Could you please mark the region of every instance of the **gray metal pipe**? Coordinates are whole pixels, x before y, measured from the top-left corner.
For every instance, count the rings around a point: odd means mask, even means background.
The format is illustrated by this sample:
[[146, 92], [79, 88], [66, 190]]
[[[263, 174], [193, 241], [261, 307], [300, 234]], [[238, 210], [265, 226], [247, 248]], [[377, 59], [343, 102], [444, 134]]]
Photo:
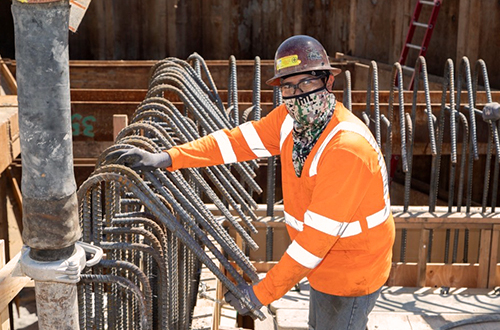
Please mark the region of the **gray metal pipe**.
[[47, 261], [65, 259], [74, 252], [74, 244], [80, 237], [76, 191], [76, 185], [73, 169], [69, 74], [68, 34], [69, 14], [69, 0], [48, 3], [21, 3], [13, 0], [12, 11], [14, 19], [16, 52], [20, 134], [23, 168], [22, 178], [24, 241], [31, 249], [30, 255], [34, 260]]
[[[29, 264], [35, 270], [31, 276], [35, 281], [36, 298], [40, 330], [79, 330], [79, 325], [76, 281], [80, 278], [75, 274], [71, 279], [73, 283], [63, 283], [58, 277], [59, 270], [44, 266], [50, 261], [65, 263], [71, 256], [76, 255], [75, 243], [80, 237], [76, 185], [73, 169], [69, 71], [68, 32], [70, 7], [69, 0], [34, 3], [25, 0], [21, 2], [15, 0], [12, 4], [15, 32], [19, 113], [20, 139], [23, 166], [22, 179], [23, 209], [23, 241], [29, 248], [29, 255], [20, 261], [22, 267]], [[67, 271], [79, 273], [80, 264], [73, 262], [68, 266]]]
[[[38, 319], [38, 325], [41, 330], [49, 329], [54, 330], [79, 330], [77, 291], [77, 286], [74, 284], [36, 281], [35, 286], [36, 300]], [[73, 313], [64, 313], [68, 311], [77, 311]]]

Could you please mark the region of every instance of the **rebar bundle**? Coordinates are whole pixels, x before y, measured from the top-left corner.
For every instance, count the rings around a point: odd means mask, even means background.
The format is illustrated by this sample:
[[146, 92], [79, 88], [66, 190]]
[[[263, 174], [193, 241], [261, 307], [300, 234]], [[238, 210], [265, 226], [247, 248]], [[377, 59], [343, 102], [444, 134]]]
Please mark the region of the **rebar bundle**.
[[[111, 151], [136, 147], [152, 152], [162, 152], [175, 145], [191, 141], [222, 128], [232, 128], [240, 122], [236, 95], [227, 109], [223, 105], [203, 58], [193, 53], [186, 62], [175, 58], [168, 58], [157, 63], [153, 68], [147, 97], [137, 109], [130, 125], [120, 132], [114, 144], [103, 152], [99, 158], [94, 173], [83, 183], [78, 192], [84, 240], [105, 249], [106, 259], [83, 275], [80, 291], [81, 329], [189, 329], [196, 300], [202, 263], [252, 311], [254, 317], [263, 319], [263, 315], [236, 286], [247, 282], [243, 275], [254, 281], [259, 280], [254, 267], [222, 225], [223, 220], [231, 224], [247, 246], [255, 251], [258, 247], [249, 234], [257, 232], [252, 222], [258, 220], [255, 211], [257, 205], [251, 194], [263, 192], [255, 180], [256, 162], [170, 172], [158, 169], [153, 172], [138, 173], [126, 167], [106, 162], [106, 157]], [[255, 101], [248, 113], [253, 112], [255, 118], [260, 116], [260, 84], [254, 88]], [[175, 92], [183, 102], [183, 109], [179, 109], [162, 96], [166, 92]], [[210, 200], [219, 210], [222, 216], [217, 218], [206, 207], [203, 198]], [[230, 77], [232, 92], [237, 93], [235, 70]], [[259, 73], [261, 63], [256, 59], [256, 77]], [[223, 266], [225, 272], [214, 262], [214, 258]], [[206, 75], [208, 86], [202, 79], [202, 72]], [[231, 209], [239, 216], [234, 216]]]

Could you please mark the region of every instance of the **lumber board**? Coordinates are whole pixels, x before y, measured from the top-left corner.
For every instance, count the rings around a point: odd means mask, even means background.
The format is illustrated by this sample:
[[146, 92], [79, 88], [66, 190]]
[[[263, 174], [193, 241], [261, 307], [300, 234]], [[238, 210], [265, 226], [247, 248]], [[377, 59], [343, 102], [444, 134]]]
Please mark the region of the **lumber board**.
[[116, 140], [116, 138], [121, 130], [125, 128], [128, 124], [128, 116], [123, 114], [114, 114], [113, 117], [113, 140]]
[[[110, 140], [108, 141], [73, 141], [73, 157], [78, 158], [87, 158], [91, 157], [96, 158], [100, 156], [106, 148], [110, 147], [114, 141]], [[95, 165], [87, 164], [89, 165], [93, 167]]]
[[4, 171], [12, 161], [14, 159], [20, 154], [20, 147], [19, 130], [17, 104], [17, 96], [13, 95], [8, 96], [0, 96], [0, 153], [3, 157], [0, 157], [0, 173]]
[[462, 0], [459, 4], [459, 21], [463, 24], [459, 24], [458, 28], [457, 49], [455, 62], [460, 63], [463, 56], [467, 56], [472, 64], [478, 59], [480, 38], [476, 37], [480, 35], [481, 15], [481, 2], [477, 2], [469, 0]]
[[490, 263], [491, 243], [492, 229], [481, 229], [481, 238], [479, 248], [479, 260], [478, 279], [477, 288], [487, 288], [488, 286], [489, 269]]
[[496, 277], [497, 268], [498, 262], [500, 243], [500, 225], [494, 225], [493, 227], [491, 243], [491, 256], [489, 262], [488, 288], [492, 288], [500, 284]]
[[17, 204], [17, 208], [20, 216], [16, 218], [16, 222], [20, 233], [22, 233], [23, 229], [22, 214], [23, 211], [22, 206], [23, 205], [22, 200], [22, 194], [19, 185], [17, 181], [17, 178], [12, 175], [11, 168], [9, 167], [4, 172], [6, 175], [11, 184], [11, 190], [14, 197], [14, 199]]
[[[3, 330], [10, 330], [10, 322], [9, 307], [6, 308], [0, 311], [0, 329]], [[5, 240], [1, 239], [3, 240], [0, 240], [0, 268], [4, 266], [6, 262], [5, 245], [6, 247]]]
[[426, 285], [426, 278], [427, 258], [429, 243], [429, 229], [422, 229], [420, 235], [420, 242], [418, 246], [418, 250], [417, 275], [417, 281], [416, 286], [421, 286], [421, 287]]
[[[133, 101], [142, 102], [147, 95], [147, 89], [101, 88], [71, 88], [71, 101], [109, 101], [122, 102]], [[351, 90], [351, 103], [356, 104], [366, 104], [367, 93], [363, 90]], [[433, 107], [440, 107], [442, 99], [442, 91], [430, 91], [428, 95], [430, 103]], [[253, 90], [240, 88], [238, 91], [238, 101], [243, 102], [252, 102], [253, 94]], [[390, 92], [382, 89], [379, 93], [379, 100], [381, 107], [389, 107]], [[261, 103], [273, 103], [273, 90], [262, 89], [261, 92]], [[477, 108], [481, 109], [487, 102], [487, 96], [485, 91], [478, 91], [476, 95], [476, 100]], [[411, 108], [414, 93], [409, 91], [403, 91], [404, 106], [408, 112]], [[421, 105], [425, 104], [427, 94], [423, 91], [417, 91], [416, 102]], [[171, 92], [165, 92], [164, 97], [173, 102], [179, 102], [180, 100], [176, 94]], [[218, 89], [218, 93], [223, 102], [227, 103], [228, 93], [227, 89]], [[468, 94], [465, 92], [461, 92], [461, 104], [468, 104]], [[335, 90], [335, 96], [340, 101], [344, 100], [343, 90]], [[399, 109], [399, 105], [398, 101], [399, 95], [397, 91], [393, 93], [395, 109]], [[492, 100], [500, 100], [500, 91], [491, 91]], [[458, 96], [455, 91], [455, 98]], [[449, 97], [449, 91], [446, 95]]]
[[16, 256], [9, 261], [5, 266], [0, 269], [0, 310], [4, 310], [8, 305], [13, 298], [19, 293], [22, 288], [29, 284], [31, 284], [32, 280], [26, 276], [14, 277], [12, 275], [15, 267], [19, 261], [21, 255], [20, 251]]
[[4, 171], [8, 167], [12, 160], [11, 151], [11, 142], [9, 134], [9, 121], [1, 121], [2, 118], [0, 118], [0, 153], [3, 157], [0, 157], [0, 173]]
[[0, 79], [3, 79], [7, 85], [8, 89], [8, 94], [18, 95], [17, 94], [17, 83], [12, 73], [9, 69], [4, 61], [0, 55]]

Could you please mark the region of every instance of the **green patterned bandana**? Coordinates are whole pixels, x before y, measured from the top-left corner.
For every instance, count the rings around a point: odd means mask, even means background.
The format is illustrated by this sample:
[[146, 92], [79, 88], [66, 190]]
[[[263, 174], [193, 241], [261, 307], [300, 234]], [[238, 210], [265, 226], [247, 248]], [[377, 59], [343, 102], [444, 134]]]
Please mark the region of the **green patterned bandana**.
[[297, 177], [301, 177], [304, 162], [332, 117], [336, 102], [335, 96], [324, 88], [320, 90], [290, 98], [284, 98], [285, 105], [289, 113], [294, 119], [292, 134], [294, 143], [293, 147], [292, 160]]

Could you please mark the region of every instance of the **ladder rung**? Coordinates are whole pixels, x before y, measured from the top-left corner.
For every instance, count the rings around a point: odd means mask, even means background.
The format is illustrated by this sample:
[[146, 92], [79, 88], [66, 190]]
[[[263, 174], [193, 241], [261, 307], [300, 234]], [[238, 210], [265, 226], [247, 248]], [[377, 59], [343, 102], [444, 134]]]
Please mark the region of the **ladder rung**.
[[413, 22], [413, 26], [414, 25], [418, 27], [427, 28], [430, 26], [428, 24], [417, 22]]
[[435, 5], [434, 1], [428, 1], [420, 0], [419, 2], [424, 5], [429, 5], [433, 6]]
[[419, 50], [420, 50], [423, 48], [420, 46], [408, 43], [406, 45], [407, 47]]
[[410, 71], [414, 71], [415, 69], [412, 67], [404, 65], [403, 65], [400, 67], [404, 70]]

